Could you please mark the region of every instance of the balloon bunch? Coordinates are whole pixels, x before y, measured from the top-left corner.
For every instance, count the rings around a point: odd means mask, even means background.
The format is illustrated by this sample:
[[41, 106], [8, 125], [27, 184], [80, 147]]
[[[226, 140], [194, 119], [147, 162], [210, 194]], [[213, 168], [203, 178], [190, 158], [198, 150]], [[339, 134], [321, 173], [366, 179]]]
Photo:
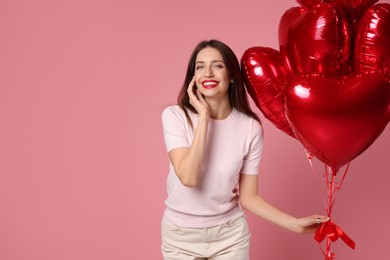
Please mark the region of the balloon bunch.
[[[336, 183], [335, 178], [340, 169], [362, 153], [374, 142], [386, 127], [390, 119], [390, 4], [380, 3], [376, 0], [297, 0], [300, 6], [291, 8], [284, 13], [280, 20], [278, 32], [279, 50], [258, 46], [247, 49], [241, 58], [242, 70], [248, 91], [257, 106], [262, 112], [275, 126], [302, 143], [309, 157], [314, 156], [326, 165], [326, 171], [324, 175], [328, 192], [328, 215], [331, 216], [335, 193], [341, 186]], [[327, 237], [326, 259], [334, 259], [334, 253], [330, 252], [330, 243], [341, 237], [349, 246], [354, 247], [354, 243], [332, 221], [321, 227], [315, 237], [319, 241]]]

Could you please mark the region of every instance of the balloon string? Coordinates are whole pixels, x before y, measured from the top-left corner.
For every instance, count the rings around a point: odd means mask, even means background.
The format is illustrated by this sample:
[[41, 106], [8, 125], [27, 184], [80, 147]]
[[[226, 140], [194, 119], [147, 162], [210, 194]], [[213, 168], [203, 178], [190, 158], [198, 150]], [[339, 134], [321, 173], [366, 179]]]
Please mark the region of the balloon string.
[[318, 187], [318, 191], [320, 194], [320, 196], [325, 207], [327, 210], [327, 204], [324, 195], [321, 191], [321, 186], [317, 176], [316, 173], [315, 169], [312, 162], [313, 157], [309, 151], [305, 150], [309, 164], [310, 164], [312, 170], [312, 174], [313, 174], [316, 181], [316, 183]]
[[[327, 179], [328, 187], [328, 217], [331, 218], [332, 213], [332, 209], [334, 204], [335, 198], [334, 200], [335, 183], [335, 179], [336, 173], [334, 173], [330, 166], [326, 166], [327, 172], [326, 170], [326, 175], [328, 179], [330, 174], [331, 178], [331, 180], [329, 183]], [[325, 260], [332, 260], [335, 255], [335, 254], [331, 252], [331, 242], [332, 242], [329, 236], [327, 236], [326, 249], [326, 253]]]
[[345, 170], [342, 178], [340, 183], [338, 187], [338, 190], [340, 190], [343, 183], [346, 175], [348, 171], [350, 166], [350, 162], [349, 161]]
[[[327, 237], [325, 252], [321, 248], [321, 250], [325, 257], [325, 260], [333, 260], [336, 258], [336, 254], [333, 252], [331, 252], [331, 243], [336, 241], [340, 237], [347, 245], [353, 249], [355, 248], [355, 243], [352, 239], [348, 237], [343, 230], [330, 220], [320, 226], [316, 233], [315, 238], [319, 243], [326, 237]], [[336, 182], [336, 176], [339, 170], [325, 164], [325, 178], [327, 189], [328, 197], [328, 201], [327, 212], [330, 219], [332, 215], [332, 211], [335, 200], [335, 193], [341, 189], [342, 184], [349, 169], [350, 164], [349, 162], [343, 175], [342, 180], [338, 186]]]
[[[335, 260], [336, 254], [331, 251], [331, 244], [340, 238], [349, 246], [354, 249], [355, 247], [355, 242], [347, 236], [341, 228], [340, 228], [330, 220], [326, 223], [323, 223], [319, 228], [316, 233], [315, 238], [319, 244], [321, 251], [325, 257], [325, 260]], [[336, 179], [337, 174], [339, 170], [338, 168], [335, 168], [328, 165], [324, 164], [325, 168], [325, 172], [323, 177], [326, 184], [327, 202], [325, 202], [325, 199], [319, 188], [320, 194], [326, 208], [327, 214], [331, 219], [332, 215], [332, 212], [335, 201], [336, 192], [340, 190], [344, 181], [350, 165], [349, 161], [341, 179], [340, 184], [337, 184]], [[312, 169], [312, 172], [315, 176], [315, 171], [314, 166], [312, 161], [313, 157], [307, 150], [306, 152], [307, 158]], [[321, 242], [326, 236], [327, 238], [325, 247], [325, 251], [321, 246]], [[320, 187], [318, 178], [315, 178], [318, 186]]]

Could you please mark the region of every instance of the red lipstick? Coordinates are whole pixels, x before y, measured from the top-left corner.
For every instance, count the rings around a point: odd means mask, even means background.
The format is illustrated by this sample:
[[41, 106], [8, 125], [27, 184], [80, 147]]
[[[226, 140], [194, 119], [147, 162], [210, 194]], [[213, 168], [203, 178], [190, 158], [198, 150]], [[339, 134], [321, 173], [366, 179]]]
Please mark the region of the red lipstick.
[[202, 82], [202, 86], [207, 89], [211, 89], [216, 87], [219, 83], [218, 81], [214, 80], [205, 80]]

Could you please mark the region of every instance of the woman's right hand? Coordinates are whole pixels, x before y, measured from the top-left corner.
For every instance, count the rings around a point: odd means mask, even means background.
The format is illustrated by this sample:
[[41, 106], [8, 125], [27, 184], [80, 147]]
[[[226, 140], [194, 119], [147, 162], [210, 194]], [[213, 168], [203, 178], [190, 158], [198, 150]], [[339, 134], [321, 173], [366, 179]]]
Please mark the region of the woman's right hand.
[[206, 116], [206, 118], [208, 118], [210, 114], [210, 110], [209, 106], [207, 102], [200, 92], [198, 88], [196, 86], [195, 76], [194, 76], [189, 85], [187, 89], [188, 94], [190, 103], [195, 109], [198, 113], [199, 116]]

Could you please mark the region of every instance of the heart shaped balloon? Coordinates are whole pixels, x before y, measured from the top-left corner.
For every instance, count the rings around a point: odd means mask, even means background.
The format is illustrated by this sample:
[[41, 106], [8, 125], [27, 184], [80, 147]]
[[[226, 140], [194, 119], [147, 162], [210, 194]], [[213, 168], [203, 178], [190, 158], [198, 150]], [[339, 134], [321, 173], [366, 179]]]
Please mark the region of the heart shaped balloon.
[[282, 57], [278, 51], [271, 48], [261, 47], [254, 47], [245, 51], [241, 60], [243, 76], [246, 86], [252, 86], [248, 88], [248, 92], [257, 106], [265, 116], [268, 119], [277, 127], [289, 135], [295, 137], [284, 115], [283, 100], [282, 92], [284, 84], [291, 76], [290, 72], [284, 65]]
[[322, 0], [297, 0], [297, 4], [298, 3], [303, 6], [307, 7], [311, 7], [320, 3], [324, 1]]
[[361, 9], [364, 13], [363, 9], [366, 8], [366, 9], [372, 5], [379, 1], [380, 0], [297, 0], [298, 3], [303, 6], [307, 7], [311, 7], [315, 5], [322, 3], [320, 2], [325, 2], [330, 3], [336, 6], [341, 8], [345, 11], [347, 12], [351, 10], [356, 8]]
[[337, 170], [342, 166], [356, 157], [369, 147], [383, 131], [390, 119], [390, 79], [379, 73], [367, 73], [336, 79], [331, 77], [310, 75], [300, 75], [290, 80], [284, 93], [285, 101], [285, 110], [288, 121], [298, 139], [306, 149], [323, 162]]
[[278, 30], [278, 35], [279, 45], [281, 46], [285, 46], [288, 40], [288, 30], [291, 24], [292, 24], [301, 17], [303, 13], [304, 13], [309, 9], [302, 7], [293, 7], [289, 9], [283, 14], [283, 15], [280, 20]]
[[291, 23], [292, 24], [307, 11], [307, 8], [301, 7], [293, 7], [286, 11], [283, 15], [280, 21], [278, 31], [278, 36], [280, 51], [282, 53], [282, 57], [284, 61], [285, 66], [289, 69], [290, 72], [293, 72], [295, 69], [291, 63], [290, 62], [288, 58], [286, 47], [287, 44], [289, 39], [288, 35], [288, 31], [290, 27]]
[[362, 16], [370, 6], [374, 5], [379, 0], [327, 0], [327, 2], [329, 2], [334, 5], [334, 6], [339, 8], [345, 13], [350, 25], [354, 27], [361, 18]]
[[331, 5], [326, 3], [322, 3], [305, 10], [299, 15], [297, 14], [302, 10], [291, 9], [282, 17], [279, 28], [279, 42], [281, 52], [285, 59], [288, 66], [292, 68], [294, 73], [298, 74], [305, 73], [320, 73], [335, 76], [339, 76], [347, 70], [351, 52], [351, 39], [347, 21], [343, 12]]
[[355, 26], [355, 25], [361, 17], [366, 10], [371, 6], [375, 4], [379, 0], [297, 0], [297, 1], [301, 6], [308, 7], [312, 7], [323, 2], [332, 4], [333, 6], [338, 8], [342, 10], [345, 14], [351, 26]]
[[384, 70], [390, 72], [390, 4], [377, 4], [368, 9], [360, 21], [356, 37], [354, 52], [354, 70], [357, 72], [363, 72], [375, 70]]

